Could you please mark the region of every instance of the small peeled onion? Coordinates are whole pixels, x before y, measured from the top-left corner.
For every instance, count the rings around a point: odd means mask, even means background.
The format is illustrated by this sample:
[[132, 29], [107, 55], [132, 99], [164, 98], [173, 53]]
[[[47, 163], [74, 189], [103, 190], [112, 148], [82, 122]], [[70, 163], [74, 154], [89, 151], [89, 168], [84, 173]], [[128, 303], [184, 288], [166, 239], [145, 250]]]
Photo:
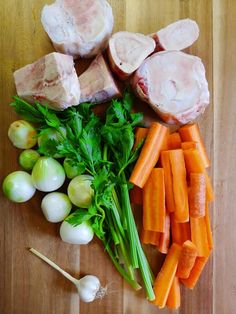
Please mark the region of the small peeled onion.
[[14, 202], [19, 203], [25, 202], [32, 198], [35, 193], [36, 190], [33, 184], [31, 176], [27, 172], [21, 171], [15, 171], [7, 176], [4, 180], [3, 183], [3, 191], [7, 198]]
[[93, 178], [93, 177], [89, 175], [80, 175], [72, 179], [68, 186], [68, 195], [72, 203], [77, 206], [83, 208], [87, 208], [91, 205], [94, 192], [92, 188], [91, 189], [91, 185]]
[[71, 225], [68, 221], [63, 221], [60, 228], [60, 233], [61, 239], [65, 242], [72, 244], [87, 244], [93, 239], [94, 233], [92, 228], [88, 221], [80, 223], [80, 225], [76, 226]]
[[19, 121], [14, 121], [10, 126], [8, 132], [8, 136], [14, 146], [21, 149], [27, 149], [31, 148], [36, 145], [37, 141], [36, 137], [37, 133], [35, 129], [29, 122], [22, 120], [17, 120]]
[[40, 157], [33, 168], [32, 173], [32, 177], [33, 183], [36, 188], [37, 189], [44, 192], [49, 192], [54, 191], [61, 187], [63, 184], [65, 180], [65, 173], [63, 168], [61, 164], [56, 160], [50, 157]]
[[56, 223], [59, 222], [63, 221], [69, 214], [71, 210], [72, 206], [72, 205], [67, 195], [63, 193], [57, 192], [53, 192], [48, 194], [43, 198], [41, 205], [42, 210], [46, 219], [50, 222]]

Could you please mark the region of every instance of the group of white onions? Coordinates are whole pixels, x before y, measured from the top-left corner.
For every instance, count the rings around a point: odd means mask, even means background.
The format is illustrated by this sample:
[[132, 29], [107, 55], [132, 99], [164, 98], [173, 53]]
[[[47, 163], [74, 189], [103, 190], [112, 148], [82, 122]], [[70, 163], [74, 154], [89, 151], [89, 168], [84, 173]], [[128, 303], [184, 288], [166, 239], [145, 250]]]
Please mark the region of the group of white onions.
[[[43, 192], [51, 192], [44, 196], [41, 203], [41, 207], [44, 215], [47, 220], [53, 223], [57, 223], [63, 221], [60, 228], [60, 235], [63, 241], [74, 244], [87, 244], [93, 239], [94, 233], [92, 228], [89, 222], [84, 222], [75, 227], [64, 220], [70, 213], [73, 205], [82, 208], [88, 208], [91, 204], [94, 192], [91, 187], [92, 177], [88, 175], [77, 175], [76, 168], [72, 167], [65, 159], [63, 166], [54, 158], [60, 158], [59, 154], [52, 157], [41, 157], [39, 153], [31, 148], [37, 144], [42, 145], [49, 139], [55, 139], [60, 140], [60, 133], [53, 129], [50, 129], [40, 137], [37, 137], [37, 133], [33, 125], [23, 120], [18, 120], [11, 124], [8, 131], [8, 137], [16, 148], [24, 149], [19, 156], [19, 163], [25, 171], [16, 171], [8, 175], [3, 182], [3, 192], [11, 201], [19, 203], [27, 201], [32, 198], [36, 191], [36, 189]], [[81, 299], [86, 302], [90, 302], [99, 297], [104, 295], [106, 289], [101, 287], [99, 280], [96, 276], [89, 275], [78, 280], [72, 277], [40, 253], [33, 249], [30, 251], [44, 260], [63, 274], [68, 279], [76, 285]], [[64, 184], [66, 176], [71, 179], [67, 191], [68, 195], [60, 192], [54, 192]], [[63, 127], [60, 132], [65, 135]], [[31, 174], [27, 173], [31, 170]]]
[[[43, 192], [51, 192], [42, 199], [41, 207], [44, 215], [47, 220], [54, 223], [62, 222], [60, 229], [60, 234], [63, 241], [74, 244], [87, 244], [93, 239], [94, 233], [92, 228], [88, 222], [84, 222], [75, 227], [63, 220], [70, 214], [73, 204], [78, 207], [83, 208], [88, 208], [91, 204], [93, 193], [91, 186], [92, 177], [88, 175], [77, 175], [73, 168], [65, 161], [65, 169], [56, 159], [49, 157], [40, 157], [39, 153], [31, 148], [38, 143], [39, 146], [43, 144], [49, 139], [55, 139], [60, 140], [61, 134], [54, 129], [50, 129], [41, 136], [37, 138], [37, 133], [33, 125], [23, 120], [19, 120], [12, 123], [9, 128], [8, 133], [9, 138], [15, 147], [25, 150], [19, 155], [19, 162], [21, 166], [25, 171], [16, 171], [8, 175], [3, 182], [3, 190], [5, 194], [11, 201], [20, 203], [28, 201], [35, 194], [36, 189]], [[68, 195], [60, 192], [53, 192], [61, 187], [65, 183], [66, 173], [71, 180], [67, 190]], [[66, 131], [62, 128], [61, 130], [62, 134]], [[58, 154], [55, 158], [61, 158]], [[27, 171], [32, 171], [30, 175]]]

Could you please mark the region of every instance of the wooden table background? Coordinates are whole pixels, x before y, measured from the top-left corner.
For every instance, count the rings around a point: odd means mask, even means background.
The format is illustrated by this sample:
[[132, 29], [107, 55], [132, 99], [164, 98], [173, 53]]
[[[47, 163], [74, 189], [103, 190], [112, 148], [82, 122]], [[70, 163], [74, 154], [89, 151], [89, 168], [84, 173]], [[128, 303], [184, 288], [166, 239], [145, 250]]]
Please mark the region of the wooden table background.
[[[214, 182], [216, 199], [213, 211], [213, 223], [215, 249], [197, 287], [193, 292], [182, 288], [182, 304], [178, 314], [234, 314], [236, 305], [236, 249], [235, 245], [236, 235], [235, 223], [236, 219], [235, 197], [236, 181], [236, 133], [234, 129], [236, 118], [235, 100], [236, 96], [236, 42], [235, 38], [236, 20], [236, 0], [110, 0], [115, 17], [115, 26], [114, 31], [123, 30], [151, 33], [171, 22], [180, 18], [190, 17], [198, 22], [200, 29], [200, 38], [188, 51], [201, 57], [205, 65], [211, 93], [211, 104], [204, 115], [199, 121], [213, 165], [211, 172]], [[59, 225], [48, 223], [41, 214], [39, 193], [28, 203], [19, 205], [13, 204], [4, 198], [1, 190], [0, 209], [0, 314], [7, 314], [107, 314], [133, 314], [172, 313], [167, 310], [160, 311], [144, 299], [142, 292], [136, 293], [124, 284], [104, 252], [102, 247], [97, 240], [85, 247], [68, 245], [60, 241], [58, 233]], [[0, 21], [0, 136], [0, 180], [10, 172], [19, 168], [17, 161], [19, 151], [12, 147], [7, 137], [8, 125], [17, 118], [13, 110], [8, 107], [11, 97], [15, 93], [12, 74], [14, 70], [35, 60], [53, 50], [52, 46], [40, 23], [40, 11], [46, 0], [1, 0]], [[108, 296], [91, 304], [80, 304], [75, 288], [59, 274], [27, 251], [28, 246], [35, 247], [74, 275], [89, 273], [97, 275], [104, 285], [108, 282]], [[157, 257], [149, 249], [154, 265]]]

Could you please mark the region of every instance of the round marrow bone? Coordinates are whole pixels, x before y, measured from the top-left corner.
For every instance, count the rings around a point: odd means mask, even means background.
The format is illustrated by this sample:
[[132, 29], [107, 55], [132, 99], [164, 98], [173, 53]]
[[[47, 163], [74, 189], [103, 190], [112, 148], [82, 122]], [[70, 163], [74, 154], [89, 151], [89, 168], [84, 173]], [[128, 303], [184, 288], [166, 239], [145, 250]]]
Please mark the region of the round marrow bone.
[[56, 0], [53, 4], [44, 6], [41, 15], [41, 21], [45, 30], [52, 41], [56, 50], [63, 53], [71, 55], [75, 58], [79, 56], [84, 57], [91, 57], [96, 55], [106, 48], [107, 44], [112, 32], [114, 20], [111, 6], [104, 0]]
[[199, 35], [199, 29], [198, 25], [194, 20], [188, 19], [182, 19], [170, 24], [156, 33], [152, 35], [153, 38], [156, 42], [157, 46], [157, 50], [182, 50], [190, 46], [198, 39]]
[[205, 68], [200, 58], [178, 51], [167, 51], [165, 52], [159, 52], [146, 59], [135, 73], [133, 80], [133, 87], [138, 96], [143, 100], [150, 104], [150, 105], [166, 123], [173, 124], [184, 124], [193, 120], [203, 113], [206, 107], [209, 103], [209, 97], [208, 84], [205, 75]]
[[155, 49], [155, 41], [151, 38], [142, 34], [138, 33], [134, 33], [123, 31], [113, 34], [109, 41], [109, 50], [108, 52], [110, 64], [112, 69], [121, 79], [125, 79], [131, 75], [141, 64]]

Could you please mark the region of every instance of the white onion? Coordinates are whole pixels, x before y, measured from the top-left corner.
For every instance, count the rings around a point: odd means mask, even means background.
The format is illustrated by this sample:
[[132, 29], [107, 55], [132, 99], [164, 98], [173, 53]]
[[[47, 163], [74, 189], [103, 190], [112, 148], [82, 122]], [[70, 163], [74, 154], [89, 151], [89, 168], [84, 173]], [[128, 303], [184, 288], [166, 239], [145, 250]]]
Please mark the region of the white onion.
[[8, 132], [8, 136], [14, 146], [21, 149], [27, 149], [31, 148], [36, 145], [37, 141], [36, 137], [37, 133], [35, 129], [29, 122], [22, 120], [17, 120], [19, 121], [14, 121], [10, 126]]
[[41, 206], [42, 210], [45, 217], [49, 222], [51, 222], [55, 223], [63, 221], [69, 214], [71, 210], [72, 206], [72, 205], [67, 195], [63, 193], [57, 192], [53, 192], [48, 194], [42, 199]]
[[20, 203], [25, 202], [32, 198], [35, 193], [36, 190], [33, 184], [31, 176], [26, 172], [22, 171], [15, 171], [7, 176], [4, 180], [3, 183], [3, 191], [7, 198], [14, 202]]
[[36, 188], [37, 189], [44, 192], [49, 192], [54, 191], [56, 190], [62, 186], [65, 180], [65, 173], [63, 168], [61, 164], [56, 160], [50, 157], [40, 157], [38, 161], [36, 163], [32, 171], [32, 177], [33, 183]]
[[88, 244], [93, 238], [94, 234], [93, 230], [91, 226], [88, 222], [83, 222], [79, 225], [78, 226], [74, 226], [67, 222], [68, 221], [63, 221], [60, 228], [60, 233], [61, 239], [65, 242], [72, 244]]
[[72, 203], [77, 206], [83, 208], [87, 208], [91, 205], [94, 192], [92, 188], [91, 187], [91, 183], [93, 179], [93, 177], [89, 175], [80, 175], [71, 180], [71, 181], [68, 186], [68, 195]]

